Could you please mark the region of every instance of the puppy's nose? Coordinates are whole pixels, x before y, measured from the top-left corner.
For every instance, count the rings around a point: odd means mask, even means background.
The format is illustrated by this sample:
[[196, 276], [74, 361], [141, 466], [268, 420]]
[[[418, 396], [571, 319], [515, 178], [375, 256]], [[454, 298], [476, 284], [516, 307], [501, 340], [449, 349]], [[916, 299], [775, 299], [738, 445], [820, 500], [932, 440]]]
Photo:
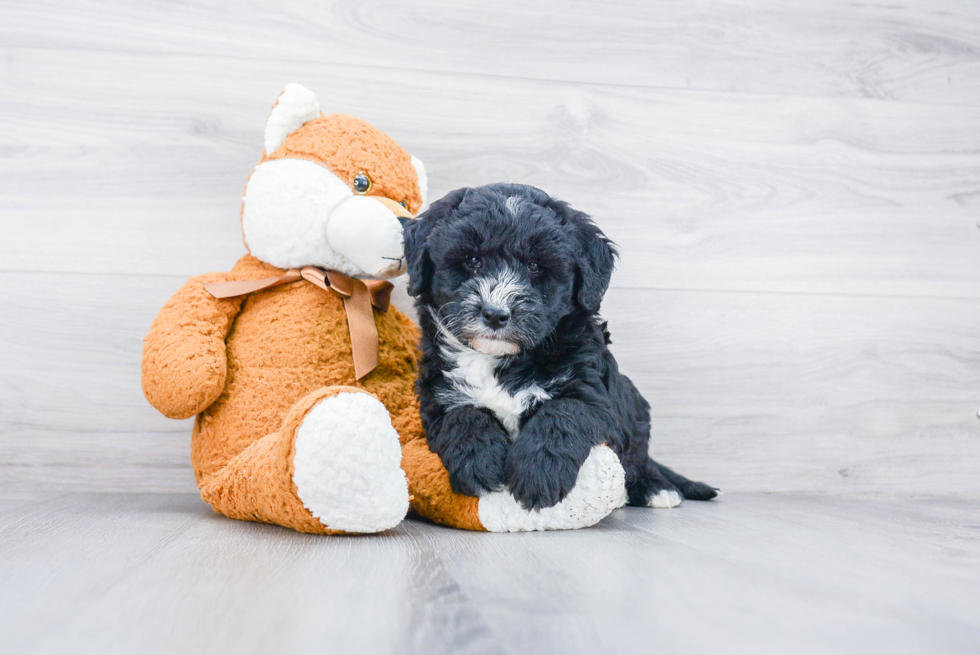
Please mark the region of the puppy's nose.
[[498, 329], [505, 327], [511, 316], [511, 312], [508, 308], [494, 305], [485, 305], [482, 310], [482, 316], [485, 324], [492, 329]]

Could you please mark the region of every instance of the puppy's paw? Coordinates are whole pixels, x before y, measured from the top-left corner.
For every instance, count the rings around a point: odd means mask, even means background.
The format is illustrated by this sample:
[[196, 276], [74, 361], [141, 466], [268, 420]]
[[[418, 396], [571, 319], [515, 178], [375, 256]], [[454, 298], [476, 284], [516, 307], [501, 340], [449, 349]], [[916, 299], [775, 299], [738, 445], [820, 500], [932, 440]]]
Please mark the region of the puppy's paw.
[[506, 463], [505, 477], [507, 485], [514, 498], [524, 510], [539, 510], [556, 505], [566, 497], [575, 485], [580, 465], [566, 455], [556, 454], [545, 448], [518, 448], [519, 441], [511, 450]]
[[638, 505], [656, 508], [672, 508], [678, 506], [686, 498], [683, 490], [669, 481], [658, 475], [651, 479], [647, 479], [644, 491], [639, 492]]
[[479, 520], [489, 532], [513, 532], [547, 530], [562, 530], [584, 528], [595, 524], [626, 503], [625, 472], [618, 456], [607, 446], [598, 446], [593, 448], [579, 470], [575, 486], [564, 500], [552, 507], [534, 511], [523, 510], [509, 492], [492, 493], [481, 497], [479, 501]]
[[449, 457], [443, 457], [449, 475], [451, 488], [455, 493], [473, 496], [479, 496], [487, 492], [497, 491], [503, 488], [505, 480], [505, 464], [507, 453], [506, 444], [498, 441], [487, 441], [481, 448], [461, 449]]
[[662, 489], [652, 494], [647, 503], [648, 506], [654, 508], [672, 508], [677, 506], [682, 502], [683, 498], [679, 490], [674, 489]]
[[478, 497], [484, 493], [501, 489], [504, 482], [504, 464], [510, 444], [507, 434], [499, 423], [488, 413], [472, 406], [464, 406], [449, 411], [431, 425], [427, 436], [430, 449], [439, 456], [449, 475], [451, 489], [456, 493]]

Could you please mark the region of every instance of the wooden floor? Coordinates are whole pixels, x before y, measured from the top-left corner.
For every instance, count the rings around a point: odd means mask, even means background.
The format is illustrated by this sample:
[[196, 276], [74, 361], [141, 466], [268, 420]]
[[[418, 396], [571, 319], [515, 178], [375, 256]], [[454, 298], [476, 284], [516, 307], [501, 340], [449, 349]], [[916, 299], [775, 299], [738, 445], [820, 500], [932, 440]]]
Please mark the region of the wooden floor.
[[[429, 653], [979, 653], [980, 638], [980, 3], [976, 0], [493, 0], [282, 0], [274, 3], [36, 0], [0, 3], [0, 652]], [[229, 268], [244, 253], [238, 216], [244, 182], [259, 156], [268, 108], [288, 81], [313, 88], [327, 112], [346, 112], [374, 122], [427, 164], [433, 198], [459, 187], [503, 180], [537, 185], [591, 214], [623, 252], [603, 307], [619, 362], [652, 404], [656, 458], [730, 492], [718, 502], [655, 512], [621, 511], [591, 530], [568, 534], [490, 535], [459, 533], [412, 521], [379, 538], [321, 539], [215, 517], [198, 499], [189, 465], [190, 421], [167, 421], [144, 401], [139, 378], [140, 341], [161, 306], [188, 276]], [[394, 302], [409, 308], [402, 286]]]
[[379, 537], [325, 538], [221, 518], [192, 494], [73, 494], [0, 500], [0, 631], [3, 653], [419, 653], [559, 653], [688, 654], [769, 653], [842, 655], [976, 653], [980, 644], [980, 502], [949, 499], [887, 501], [732, 493], [712, 503], [688, 503], [675, 510], [621, 509], [592, 529], [560, 533], [492, 535], [444, 529], [412, 520]]

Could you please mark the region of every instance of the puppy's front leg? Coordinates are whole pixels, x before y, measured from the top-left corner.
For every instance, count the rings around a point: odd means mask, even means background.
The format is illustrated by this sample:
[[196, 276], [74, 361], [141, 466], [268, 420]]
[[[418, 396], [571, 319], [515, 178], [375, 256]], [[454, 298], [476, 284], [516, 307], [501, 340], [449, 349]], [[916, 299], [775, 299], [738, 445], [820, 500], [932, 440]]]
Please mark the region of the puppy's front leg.
[[563, 398], [547, 402], [526, 422], [516, 442], [511, 446], [506, 462], [505, 478], [511, 493], [525, 510], [542, 509], [556, 505], [565, 498], [575, 485], [579, 470], [593, 447], [606, 442], [609, 420], [603, 421], [599, 411], [578, 399]]
[[431, 450], [439, 455], [449, 474], [451, 486], [454, 492], [478, 497], [482, 492], [495, 491], [503, 487], [505, 462], [510, 443], [506, 433], [500, 423], [486, 411], [472, 406], [463, 406], [449, 411], [431, 422], [427, 429], [426, 436]]

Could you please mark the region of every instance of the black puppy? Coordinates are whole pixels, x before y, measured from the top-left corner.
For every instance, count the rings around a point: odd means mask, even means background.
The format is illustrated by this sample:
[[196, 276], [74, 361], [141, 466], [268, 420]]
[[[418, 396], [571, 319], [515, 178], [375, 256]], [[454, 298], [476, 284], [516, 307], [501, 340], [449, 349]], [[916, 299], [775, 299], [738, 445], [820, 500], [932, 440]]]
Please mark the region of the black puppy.
[[615, 248], [588, 216], [528, 185], [497, 184], [456, 190], [435, 203], [405, 230], [405, 251], [410, 276], [409, 293], [416, 297], [422, 332], [423, 355], [418, 385], [422, 419], [430, 448], [443, 459], [454, 492], [475, 495], [507, 487], [525, 510], [557, 505], [574, 487], [578, 471], [594, 446], [606, 443], [618, 454], [625, 470], [630, 505], [669, 507], [680, 503], [681, 498], [709, 500], [718, 492], [704, 483], [691, 481], [652, 460], [648, 454], [650, 406], [619, 368], [608, 347], [609, 335], [597, 314], [614, 266]]

